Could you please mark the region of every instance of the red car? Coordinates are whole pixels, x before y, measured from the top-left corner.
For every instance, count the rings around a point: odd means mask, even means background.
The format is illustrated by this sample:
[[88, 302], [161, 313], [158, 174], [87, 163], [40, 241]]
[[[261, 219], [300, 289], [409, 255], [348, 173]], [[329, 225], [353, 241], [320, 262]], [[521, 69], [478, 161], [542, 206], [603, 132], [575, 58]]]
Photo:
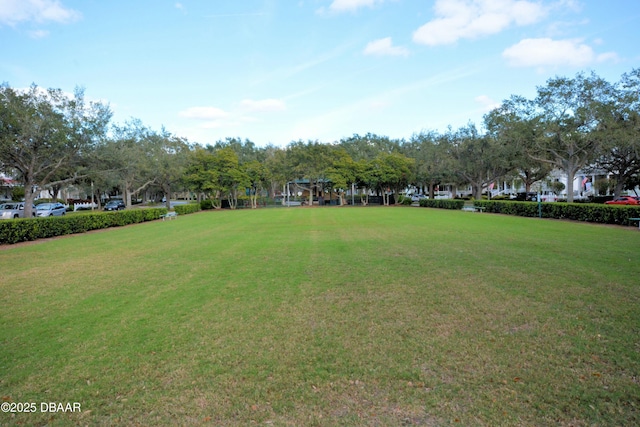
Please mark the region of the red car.
[[609, 204], [628, 205], [640, 205], [640, 202], [637, 197], [629, 196], [620, 196], [622, 197], [618, 197], [613, 200], [605, 202], [605, 204]]

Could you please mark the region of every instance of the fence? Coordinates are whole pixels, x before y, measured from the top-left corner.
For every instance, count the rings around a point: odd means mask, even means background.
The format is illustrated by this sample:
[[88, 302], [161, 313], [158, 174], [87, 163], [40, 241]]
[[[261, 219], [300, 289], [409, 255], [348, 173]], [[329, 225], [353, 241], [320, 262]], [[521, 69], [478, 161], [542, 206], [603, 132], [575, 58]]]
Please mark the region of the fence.
[[[88, 210], [95, 209], [99, 206], [96, 203], [88, 202], [84, 203], [77, 203], [73, 204], [73, 208], [74, 212], [80, 210]], [[67, 209], [69, 209], [69, 205], [65, 205]]]

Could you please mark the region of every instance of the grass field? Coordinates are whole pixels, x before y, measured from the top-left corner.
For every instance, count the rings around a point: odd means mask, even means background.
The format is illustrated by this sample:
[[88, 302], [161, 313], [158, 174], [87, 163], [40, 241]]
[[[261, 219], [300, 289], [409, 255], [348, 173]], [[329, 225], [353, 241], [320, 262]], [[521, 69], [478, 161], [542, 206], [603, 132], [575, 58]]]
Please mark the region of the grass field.
[[[293, 208], [283, 209], [206, 212], [178, 218], [0, 249], [0, 394], [4, 403], [37, 403], [36, 413], [0, 413], [0, 425], [136, 425], [445, 426], [640, 425], [640, 233], [638, 229], [420, 208]], [[41, 412], [41, 402], [81, 403], [81, 413]]]

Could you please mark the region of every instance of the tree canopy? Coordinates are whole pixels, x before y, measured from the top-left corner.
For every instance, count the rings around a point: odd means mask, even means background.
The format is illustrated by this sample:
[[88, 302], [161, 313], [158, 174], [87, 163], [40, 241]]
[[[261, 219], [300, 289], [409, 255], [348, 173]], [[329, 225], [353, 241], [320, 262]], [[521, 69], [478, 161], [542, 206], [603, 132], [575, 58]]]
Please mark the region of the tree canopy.
[[78, 179], [83, 157], [87, 157], [99, 140], [104, 137], [111, 115], [109, 107], [100, 103], [86, 103], [84, 99], [84, 91], [78, 87], [71, 98], [58, 89], [44, 90], [35, 85], [24, 91], [15, 90], [3, 83], [0, 87], [0, 164], [3, 171], [15, 174], [25, 188], [25, 216], [31, 216], [35, 187], [46, 188], [58, 183], [73, 182]]
[[640, 70], [634, 69], [612, 84], [594, 74], [579, 73], [574, 78], [554, 77], [538, 88], [533, 99], [513, 95], [484, 117], [481, 124], [470, 123], [457, 129], [449, 128], [443, 133], [423, 131], [407, 139], [395, 139], [373, 133], [357, 134], [329, 143], [314, 140], [292, 141], [285, 145], [259, 147], [251, 140], [233, 137], [204, 146], [165, 131], [154, 131], [135, 118], [123, 124], [110, 124], [111, 112], [108, 105], [85, 101], [82, 88], [69, 95], [56, 88], [45, 90], [35, 85], [26, 90], [13, 89], [6, 83], [0, 85], [0, 171], [19, 180], [24, 187], [24, 195], [29, 210], [36, 191], [50, 189], [54, 198], [63, 185], [92, 181], [100, 192], [115, 189], [123, 194], [127, 204], [149, 189], [164, 194], [168, 203], [176, 189], [187, 189], [200, 197], [208, 197], [217, 208], [226, 200], [233, 209], [247, 195], [255, 209], [260, 194], [266, 192], [273, 196], [292, 181], [307, 190], [310, 204], [314, 195], [329, 191], [336, 193], [342, 203], [345, 191], [354, 187], [362, 191], [364, 204], [369, 191], [375, 191], [389, 204], [388, 196], [413, 186], [433, 197], [437, 185], [469, 186], [477, 199], [497, 180], [520, 180], [528, 192], [534, 183], [544, 180], [554, 168], [568, 176], [566, 184], [567, 197], [570, 202], [574, 195], [573, 180], [578, 171], [610, 175], [615, 195], [638, 184], [640, 171]]

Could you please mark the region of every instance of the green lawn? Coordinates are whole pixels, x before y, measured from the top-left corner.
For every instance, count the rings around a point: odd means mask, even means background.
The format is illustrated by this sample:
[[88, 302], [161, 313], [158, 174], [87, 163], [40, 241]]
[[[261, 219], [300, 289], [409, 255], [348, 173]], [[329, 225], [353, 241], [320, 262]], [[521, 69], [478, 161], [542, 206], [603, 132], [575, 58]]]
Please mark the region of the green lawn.
[[[0, 249], [0, 394], [4, 402], [36, 402], [37, 413], [23, 414], [0, 413], [0, 425], [256, 425], [321, 426], [562, 425], [640, 425], [640, 233], [637, 229], [421, 208], [335, 208], [328, 207], [210, 212]], [[81, 403], [81, 413], [41, 413], [41, 402]]]

